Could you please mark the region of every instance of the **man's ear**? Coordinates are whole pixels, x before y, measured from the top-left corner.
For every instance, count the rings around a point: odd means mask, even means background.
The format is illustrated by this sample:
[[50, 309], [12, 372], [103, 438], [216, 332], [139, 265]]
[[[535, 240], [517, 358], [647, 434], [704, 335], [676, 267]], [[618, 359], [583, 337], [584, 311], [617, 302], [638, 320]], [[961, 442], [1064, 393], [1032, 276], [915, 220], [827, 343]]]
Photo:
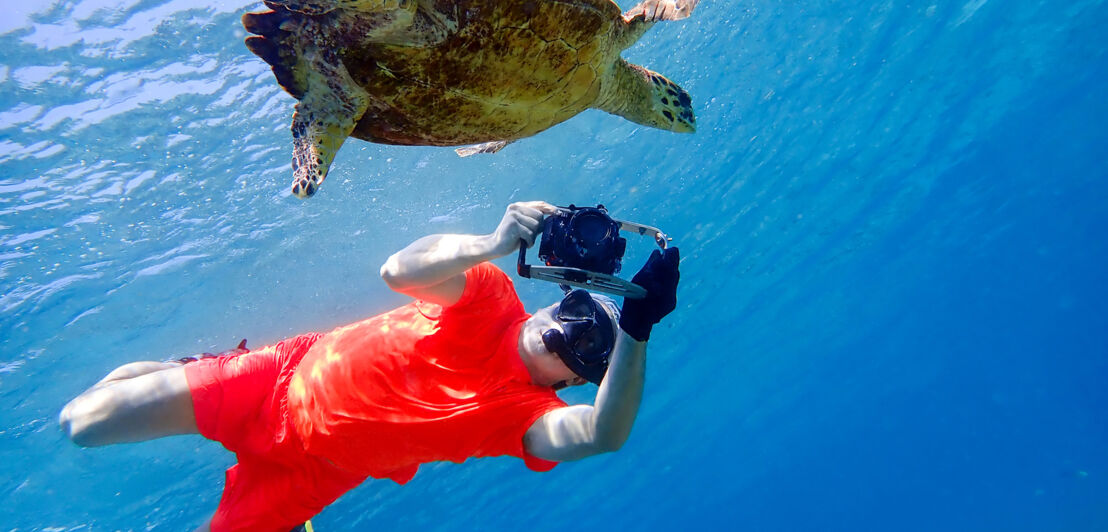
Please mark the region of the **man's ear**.
[[571, 386], [577, 386], [586, 384], [588, 382], [585, 378], [577, 376], [569, 382]]

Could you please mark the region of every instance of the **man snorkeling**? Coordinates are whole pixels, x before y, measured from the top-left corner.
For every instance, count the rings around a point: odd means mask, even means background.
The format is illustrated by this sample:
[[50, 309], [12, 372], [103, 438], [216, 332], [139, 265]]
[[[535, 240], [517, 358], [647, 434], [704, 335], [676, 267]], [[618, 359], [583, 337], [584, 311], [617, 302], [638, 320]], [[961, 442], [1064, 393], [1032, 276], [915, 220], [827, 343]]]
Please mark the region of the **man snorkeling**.
[[[486, 235], [439, 234], [421, 238], [389, 258], [379, 272], [389, 287], [417, 301], [327, 333], [304, 334], [255, 350], [246, 350], [245, 341], [232, 351], [169, 362], [136, 362], [119, 367], [64, 407], [58, 419], [63, 430], [79, 446], [92, 446], [141, 441], [177, 434], [199, 434], [223, 444], [239, 461], [227, 471], [223, 495], [214, 516], [201, 530], [291, 530], [367, 478], [388, 478], [402, 484], [411, 480], [421, 463], [503, 455], [519, 456], [531, 470], [548, 471], [558, 463], [618, 450], [629, 436], [642, 396], [647, 341], [653, 326], [675, 308], [679, 257], [677, 248], [656, 250], [632, 281], [645, 290], [645, 298], [626, 298], [621, 309], [609, 298], [578, 289], [569, 291], [560, 302], [527, 315], [508, 276], [488, 262], [534, 243], [546, 217], [559, 209], [545, 202], [512, 203], [494, 231]], [[554, 391], [587, 382], [600, 385], [593, 405], [567, 406]]]

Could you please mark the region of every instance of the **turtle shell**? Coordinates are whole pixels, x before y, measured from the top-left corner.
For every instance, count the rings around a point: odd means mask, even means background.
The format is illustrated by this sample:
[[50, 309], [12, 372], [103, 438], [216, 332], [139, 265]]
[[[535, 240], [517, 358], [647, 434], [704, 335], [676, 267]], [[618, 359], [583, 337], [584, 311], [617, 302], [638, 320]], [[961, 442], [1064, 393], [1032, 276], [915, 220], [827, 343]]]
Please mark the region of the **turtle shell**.
[[[591, 107], [600, 91], [600, 79], [622, 51], [611, 44], [618, 24], [624, 24], [618, 6], [606, 0], [540, 1], [493, 0], [459, 1], [438, 0], [433, 7], [453, 28], [436, 44], [411, 46], [366, 42], [350, 32], [336, 39], [342, 61], [352, 78], [369, 94], [369, 106], [350, 136], [369, 141], [388, 144], [449, 146], [496, 140], [512, 140], [536, 134]], [[336, 27], [343, 27], [343, 16], [334, 17]]]

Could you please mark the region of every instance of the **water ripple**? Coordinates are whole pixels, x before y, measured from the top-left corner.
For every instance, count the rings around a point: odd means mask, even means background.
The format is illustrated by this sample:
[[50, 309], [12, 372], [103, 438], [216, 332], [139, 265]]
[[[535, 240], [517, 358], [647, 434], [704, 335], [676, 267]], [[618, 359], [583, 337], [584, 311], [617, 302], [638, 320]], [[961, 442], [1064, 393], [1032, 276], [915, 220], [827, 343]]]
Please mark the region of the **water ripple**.
[[197, 259], [208, 257], [206, 254], [200, 254], [196, 255], [183, 255], [175, 257], [167, 261], [140, 270], [134, 275], [137, 277], [156, 275], [168, 272], [178, 268], [187, 263]]
[[55, 233], [58, 229], [46, 229], [44, 230], [21, 234], [0, 240], [0, 245], [7, 246], [16, 246], [22, 243], [38, 239], [51, 234]]

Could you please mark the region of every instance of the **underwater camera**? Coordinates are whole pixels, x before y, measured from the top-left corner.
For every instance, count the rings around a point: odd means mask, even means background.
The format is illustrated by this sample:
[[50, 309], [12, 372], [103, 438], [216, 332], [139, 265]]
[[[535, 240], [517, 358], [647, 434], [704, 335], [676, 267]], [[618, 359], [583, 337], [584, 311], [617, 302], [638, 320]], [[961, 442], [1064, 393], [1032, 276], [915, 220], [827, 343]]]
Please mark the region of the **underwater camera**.
[[559, 283], [564, 286], [573, 286], [635, 299], [646, 297], [646, 290], [631, 282], [615, 276], [620, 270], [627, 241], [618, 234], [622, 231], [653, 236], [658, 246], [665, 250], [669, 238], [658, 229], [645, 225], [611, 219], [603, 205], [595, 207], [577, 207], [572, 204], [568, 207], [559, 207], [558, 211], [545, 219], [538, 252], [539, 259], [545, 262], [544, 266], [526, 264], [526, 245], [521, 243], [516, 271], [520, 276]]

